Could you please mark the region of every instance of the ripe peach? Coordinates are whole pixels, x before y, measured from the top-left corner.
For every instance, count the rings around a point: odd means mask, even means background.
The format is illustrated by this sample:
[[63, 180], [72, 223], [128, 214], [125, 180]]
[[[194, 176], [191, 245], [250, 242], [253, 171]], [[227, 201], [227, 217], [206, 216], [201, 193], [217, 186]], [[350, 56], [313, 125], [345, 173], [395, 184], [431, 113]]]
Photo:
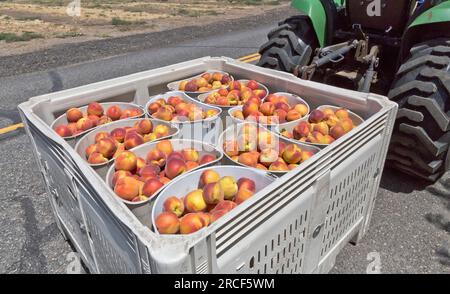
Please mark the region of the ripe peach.
[[201, 174], [199, 182], [199, 188], [203, 188], [207, 184], [219, 182], [220, 178], [220, 175], [215, 171], [211, 169], [207, 169]]
[[102, 106], [97, 102], [93, 102], [88, 105], [87, 112], [88, 115], [94, 115], [99, 117], [103, 116], [104, 112], [104, 110]]
[[105, 163], [109, 161], [109, 159], [103, 156], [101, 153], [97, 152], [93, 152], [93, 153], [89, 155], [88, 159], [88, 163], [93, 164], [101, 164]]
[[266, 116], [272, 116], [274, 114], [275, 108], [274, 104], [270, 102], [266, 102], [262, 104], [261, 103], [260, 109], [261, 113], [262, 113]]
[[243, 105], [242, 111], [245, 117], [247, 117], [251, 114], [259, 111], [259, 105], [256, 103], [252, 102], [248, 102]]
[[258, 134], [258, 146], [260, 150], [262, 150], [270, 148], [275, 149], [278, 145], [278, 139], [273, 134], [268, 131], [260, 131]]
[[231, 157], [239, 155], [239, 147], [237, 141], [234, 140], [230, 140], [223, 143], [223, 149], [225, 153], [226, 154]]
[[88, 119], [92, 121], [93, 125], [93, 126], [97, 126], [98, 124], [99, 119], [101, 118], [95, 115], [88, 115]]
[[205, 165], [216, 160], [217, 159], [214, 155], [210, 154], [206, 154], [202, 156], [199, 162], [200, 167], [201, 165]]
[[238, 190], [238, 187], [235, 178], [231, 176], [224, 176], [226, 177], [222, 177], [219, 181], [219, 183], [221, 187], [224, 192], [224, 198], [227, 200], [233, 199], [236, 194]]
[[302, 163], [306, 161], [313, 156], [314, 156], [314, 153], [310, 151], [302, 151], [302, 157], [301, 161]]
[[326, 144], [330, 144], [334, 142], [335, 140], [332, 136], [328, 135], [325, 135], [323, 139], [323, 143]]
[[196, 92], [198, 91], [198, 87], [195, 81], [192, 81], [188, 82], [185, 86], [185, 91], [190, 92]]
[[267, 167], [268, 167], [274, 162], [278, 159], [279, 154], [278, 153], [275, 149], [269, 148], [262, 150], [260, 155], [259, 158], [259, 162], [263, 165]]
[[233, 116], [238, 119], [243, 120], [245, 119], [243, 112], [241, 110], [237, 110], [233, 112]]
[[297, 168], [299, 165], [300, 164], [289, 164], [288, 167], [289, 170], [293, 170]]
[[149, 104], [148, 108], [148, 112], [152, 115], [159, 110], [162, 106], [161, 104], [157, 102], [152, 102], [154, 103]]
[[290, 108], [289, 104], [288, 104], [284, 102], [277, 102], [275, 105], [275, 109], [281, 109], [285, 111], [287, 114], [290, 110]]
[[180, 223], [181, 223], [177, 216], [174, 213], [170, 212], [164, 212], [160, 214], [159, 214], [155, 220], [155, 225], [157, 229], [160, 234], [176, 234], [179, 232], [180, 228]]
[[62, 137], [69, 137], [73, 135], [73, 134], [70, 128], [66, 125], [60, 125], [55, 128], [55, 132]]
[[192, 161], [187, 161], [186, 163], [187, 171], [189, 171], [198, 167], [199, 167], [199, 163]]
[[224, 200], [220, 202], [210, 211], [212, 212], [220, 210], [223, 210], [228, 212], [232, 210], [237, 207], [237, 204], [235, 202], [228, 200]]
[[109, 117], [105, 115], [101, 117], [100, 117], [98, 121], [97, 122], [98, 127], [100, 125], [108, 124], [108, 123], [112, 122], [112, 119]]
[[117, 147], [115, 142], [112, 138], [108, 137], [101, 139], [96, 143], [96, 150], [105, 157], [108, 158], [112, 158], [117, 149]]
[[154, 116], [157, 120], [158, 119], [166, 121], [171, 121], [173, 118], [173, 112], [166, 108], [160, 108], [157, 112], [153, 113], [153, 118]]
[[248, 189], [244, 187], [243, 187], [239, 189], [234, 200], [237, 205], [238, 203], [238, 205], [242, 203], [253, 196], [255, 193], [255, 192]]
[[201, 120], [205, 118], [204, 112], [200, 110], [197, 110], [189, 112], [188, 117], [190, 121], [196, 121]]
[[285, 123], [286, 121], [287, 116], [287, 112], [285, 110], [281, 109], [276, 109], [273, 114], [277, 121], [272, 122], [275, 123]]
[[335, 113], [333, 109], [329, 108], [324, 108], [323, 110], [322, 108], [322, 112], [324, 113], [325, 118], [327, 118], [332, 115], [335, 115]]
[[308, 113], [308, 108], [305, 104], [301, 104], [301, 103], [296, 105], [295, 104], [294, 109], [300, 113], [302, 117], [306, 116]]
[[174, 107], [180, 103], [184, 101], [183, 100], [181, 97], [177, 96], [172, 96], [168, 98], [167, 102]]
[[91, 120], [86, 117], [83, 117], [77, 121], [77, 126], [78, 130], [82, 131], [86, 131], [94, 127], [94, 126]]
[[128, 171], [119, 170], [114, 173], [112, 180], [112, 185], [114, 188], [116, 184], [119, 179], [125, 177], [132, 177], [132, 173]]
[[180, 220], [180, 233], [183, 234], [191, 234], [203, 228], [204, 226], [204, 221], [200, 215], [196, 213], [190, 213], [183, 216]]
[[97, 148], [96, 144], [92, 144], [88, 146], [85, 150], [86, 157], [88, 158], [92, 153], [97, 152], [97, 151], [96, 147]]
[[293, 109], [289, 111], [288, 112], [286, 118], [287, 121], [293, 121], [301, 119], [302, 117], [301, 112], [300, 114], [297, 110]]
[[133, 152], [127, 151], [122, 151], [118, 156], [115, 161], [115, 169], [118, 170], [123, 170], [133, 172], [136, 170], [137, 166], [137, 157]]
[[189, 81], [183, 81], [181, 82], [180, 82], [179, 86], [179, 90], [181, 91], [185, 91], [186, 86], [188, 82]]
[[138, 171], [145, 167], [146, 166], [146, 162], [145, 159], [144, 159], [140, 157], [137, 158], [136, 170]]
[[255, 81], [255, 80], [252, 80], [248, 81], [246, 86], [252, 90], [255, 90], [259, 89], [259, 85], [258, 82]]
[[167, 160], [166, 160], [167, 162], [174, 158], [177, 158], [183, 161], [185, 161], [185, 160], [182, 153], [178, 151], [176, 151], [172, 152], [168, 157], [167, 155]]
[[285, 130], [281, 132], [281, 135], [287, 138], [292, 139], [294, 138], [294, 135], [288, 131], [286, 130]]
[[226, 209], [222, 209], [220, 210], [214, 210], [210, 212], [211, 223], [213, 223], [220, 219], [222, 217], [230, 211], [224, 210]]
[[112, 105], [114, 106], [110, 106], [107, 110], [106, 115], [114, 121], [119, 120], [122, 114], [122, 111], [120, 107], [116, 105]]
[[170, 134], [170, 128], [168, 126], [164, 125], [160, 124], [162, 125], [156, 125], [153, 131], [155, 135], [156, 133], [157, 138], [159, 138], [167, 136]]
[[312, 111], [309, 117], [309, 121], [312, 123], [318, 123], [325, 119], [325, 115], [324, 114], [321, 110], [317, 109]]
[[287, 165], [284, 161], [283, 159], [279, 158], [279, 159], [270, 165], [269, 170], [272, 171], [285, 171], [289, 170], [289, 169]]
[[164, 153], [160, 150], [155, 148], [155, 149], [150, 150], [147, 154], [147, 155], [146, 159], [147, 163], [151, 163], [156, 165], [160, 167], [162, 167], [165, 165], [166, 161], [166, 154]]
[[286, 163], [291, 164], [296, 164], [300, 162], [302, 158], [302, 152], [301, 148], [297, 145], [293, 144], [289, 144], [285, 149], [282, 155], [282, 157], [285, 161]]
[[255, 89], [257, 90], [253, 90], [254, 95], [260, 98], [261, 99], [265, 98], [265, 97], [267, 94], [266, 90], [260, 89]]
[[246, 153], [242, 153], [239, 155], [238, 162], [244, 165], [252, 167], [256, 167], [257, 163], [258, 163], [254, 156], [248, 152], [244, 152]]
[[160, 177], [159, 179], [164, 185], [168, 184], [171, 180], [169, 178], [165, 177]]
[[116, 140], [117, 142], [122, 143], [123, 143], [126, 135], [126, 130], [123, 128], [116, 128], [111, 131], [110, 136]]
[[343, 124], [339, 123], [330, 129], [330, 134], [333, 138], [338, 139], [346, 134], [345, 130], [342, 125]]
[[295, 127], [293, 131], [293, 137], [298, 140], [299, 139], [303, 137], [307, 137], [310, 133], [310, 127], [311, 127], [309, 123], [305, 121], [300, 121]]
[[113, 156], [113, 158], [117, 158], [119, 156], [121, 152], [125, 151], [125, 147], [123, 143], [117, 143], [117, 147], [116, 151]]
[[148, 197], [143, 195], [140, 195], [136, 197], [131, 200], [131, 202], [141, 202], [145, 201], [149, 199]]
[[94, 139], [95, 143], [97, 143], [101, 140], [105, 138], [110, 138], [110, 134], [107, 132], [100, 132], [96, 134]]
[[114, 188], [115, 193], [120, 197], [123, 199], [130, 201], [139, 195], [140, 189], [139, 181], [134, 178], [129, 176], [125, 176], [118, 179], [116, 184]]
[[66, 111], [66, 115], [68, 123], [69, 122], [76, 122], [79, 120], [83, 117], [83, 114], [80, 109], [76, 108], [70, 108], [70, 109]]
[[212, 80], [212, 74], [210, 73], [205, 73], [200, 76], [205, 79], [209, 82]]
[[141, 135], [143, 135], [151, 133], [153, 129], [153, 125], [151, 120], [147, 119], [143, 119], [139, 121], [134, 125], [134, 126], [137, 132]]
[[71, 123], [67, 124], [67, 126], [71, 132], [73, 136], [74, 135], [78, 132], [77, 124], [75, 123]]
[[219, 182], [213, 182], [215, 183], [210, 183], [204, 186], [203, 195], [204, 201], [208, 204], [218, 204], [220, 201], [224, 200], [224, 192]]
[[130, 132], [126, 134], [124, 141], [124, 145], [126, 150], [129, 150], [133, 148], [143, 144], [144, 142], [144, 138], [139, 134], [134, 132]]
[[167, 161], [167, 163], [165, 169], [165, 174], [169, 179], [173, 179], [178, 176], [187, 171], [187, 167], [185, 162], [182, 160], [178, 158], [174, 158], [172, 159]]
[[154, 178], [146, 181], [142, 190], [143, 195], [148, 196], [146, 197], [151, 197], [160, 189], [165, 185], [157, 179], [155, 178]]
[[326, 117], [326, 120], [327, 118], [326, 122], [329, 127], [329, 128], [334, 127], [338, 122], [339, 124], [339, 118], [335, 115], [333, 114]]
[[256, 167], [257, 169], [264, 170], [268, 170], [268, 168], [267, 167], [260, 163], [258, 163]]
[[208, 213], [202, 212], [198, 212], [197, 215], [201, 218], [203, 225], [203, 227], [206, 227], [210, 225], [211, 223], [211, 215]]
[[255, 192], [256, 190], [256, 185], [254, 181], [248, 178], [244, 177], [243, 177], [239, 179], [237, 183], [238, 187], [238, 189], [245, 188], [251, 191]]
[[313, 131], [321, 132], [320, 133], [325, 136], [329, 134], [329, 129], [328, 124], [324, 121], [318, 123], [313, 126]]
[[161, 171], [159, 166], [152, 164], [148, 164], [143, 167], [139, 169], [138, 168], [138, 173], [141, 177], [142, 178], [146, 180], [153, 178], [157, 178], [157, 177], [160, 172]]
[[199, 189], [191, 192], [184, 197], [184, 206], [187, 212], [198, 212], [205, 211], [207, 207], [207, 204], [203, 196], [203, 190]]
[[341, 109], [338, 109], [335, 113], [336, 116], [341, 120], [346, 119], [344, 118], [349, 118], [349, 114], [348, 110], [344, 108], [339, 108]]
[[163, 140], [159, 142], [158, 142], [156, 146], [157, 149], [161, 151], [167, 156], [169, 156], [174, 150], [172, 144], [169, 140]]
[[352, 120], [353, 119], [348, 118], [343, 118], [340, 123], [343, 128], [347, 134], [349, 132], [354, 128], [354, 124]]

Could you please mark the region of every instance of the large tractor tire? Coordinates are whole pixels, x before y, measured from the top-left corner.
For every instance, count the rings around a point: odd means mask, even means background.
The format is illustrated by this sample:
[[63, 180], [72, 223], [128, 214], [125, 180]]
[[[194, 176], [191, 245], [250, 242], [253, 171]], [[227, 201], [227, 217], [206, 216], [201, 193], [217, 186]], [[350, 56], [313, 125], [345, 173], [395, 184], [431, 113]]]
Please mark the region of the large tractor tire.
[[390, 99], [399, 103], [399, 109], [389, 150], [387, 165], [410, 174], [433, 182], [437, 180], [441, 174], [450, 168], [449, 144], [450, 138], [450, 39], [437, 39], [416, 45], [410, 51], [410, 56], [399, 69], [389, 94]]
[[278, 70], [292, 73], [297, 65], [302, 66], [308, 64], [312, 57], [314, 51], [318, 44], [313, 27], [310, 20], [307, 16], [299, 16], [287, 20], [279, 24], [279, 26], [270, 32], [268, 36], [269, 41], [261, 46], [259, 51], [261, 57], [258, 63], [259, 66]]

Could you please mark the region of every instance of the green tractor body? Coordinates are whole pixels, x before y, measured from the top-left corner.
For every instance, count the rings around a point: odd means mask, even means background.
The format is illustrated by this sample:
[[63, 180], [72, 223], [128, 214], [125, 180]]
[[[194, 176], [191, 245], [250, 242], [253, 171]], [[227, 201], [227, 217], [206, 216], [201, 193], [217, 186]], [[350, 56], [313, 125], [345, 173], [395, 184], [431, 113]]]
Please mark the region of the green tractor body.
[[299, 77], [364, 92], [373, 92], [385, 95], [399, 104], [399, 111], [388, 157], [388, 165], [415, 176], [434, 181], [450, 167], [450, 0], [293, 0], [292, 5], [299, 13], [280, 23], [268, 36], [269, 41], [260, 47], [261, 58], [258, 64], [264, 67], [290, 72]]

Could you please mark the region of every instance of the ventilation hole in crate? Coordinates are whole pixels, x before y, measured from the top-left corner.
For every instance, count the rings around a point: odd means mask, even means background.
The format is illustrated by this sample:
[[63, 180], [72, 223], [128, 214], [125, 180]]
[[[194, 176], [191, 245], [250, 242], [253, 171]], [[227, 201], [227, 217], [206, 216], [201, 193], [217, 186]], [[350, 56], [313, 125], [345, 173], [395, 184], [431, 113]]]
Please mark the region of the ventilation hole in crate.
[[254, 257], [251, 257], [250, 261], [249, 262], [249, 267], [251, 270], [254, 266]]
[[275, 250], [274, 249], [274, 241], [272, 238], [271, 247], [271, 251]]
[[258, 264], [261, 260], [260, 256], [261, 258], [261, 254], [259, 250], [258, 252]]
[[279, 233], [278, 235], [277, 244], [277, 246], [280, 246], [281, 241], [281, 237]]
[[284, 274], [284, 265], [282, 265], [281, 270], [281, 274]]
[[268, 249], [266, 244], [265, 247], [265, 256], [266, 258], [268, 254], [268, 250], [266, 249]]

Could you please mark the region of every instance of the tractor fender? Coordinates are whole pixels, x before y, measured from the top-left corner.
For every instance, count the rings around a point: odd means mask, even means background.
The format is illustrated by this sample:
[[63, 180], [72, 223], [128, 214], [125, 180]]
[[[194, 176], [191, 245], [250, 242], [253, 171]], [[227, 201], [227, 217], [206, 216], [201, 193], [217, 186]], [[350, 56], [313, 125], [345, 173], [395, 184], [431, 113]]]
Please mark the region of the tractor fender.
[[450, 37], [450, 1], [447, 0], [428, 9], [417, 16], [409, 25], [404, 34], [402, 39], [400, 61], [401, 62], [408, 57], [409, 51], [413, 45], [422, 42], [432, 39], [442, 37]]
[[297, 10], [308, 16], [310, 19], [316, 34], [317, 39], [321, 48], [327, 45], [327, 43], [331, 42], [333, 34], [333, 30], [336, 16], [336, 6], [341, 4], [342, 0], [292, 0], [292, 7]]

